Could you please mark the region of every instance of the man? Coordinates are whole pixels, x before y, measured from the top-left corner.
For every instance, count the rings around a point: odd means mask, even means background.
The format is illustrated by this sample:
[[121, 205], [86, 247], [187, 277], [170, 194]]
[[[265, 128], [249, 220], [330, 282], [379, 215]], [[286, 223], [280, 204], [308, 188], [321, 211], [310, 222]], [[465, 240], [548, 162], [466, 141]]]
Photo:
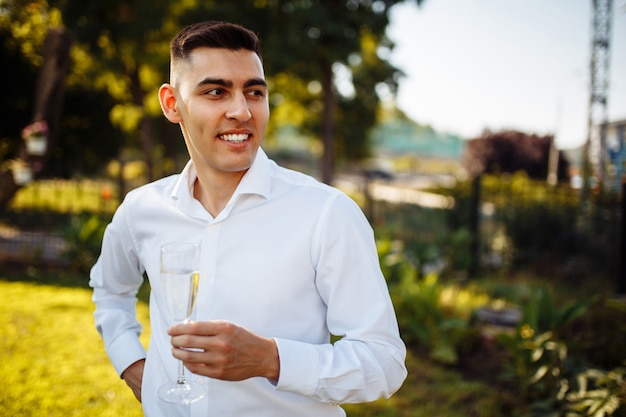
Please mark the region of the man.
[[[170, 417], [179, 415], [233, 417], [344, 416], [340, 403], [365, 402], [392, 395], [406, 378], [405, 347], [400, 338], [395, 315], [379, 265], [372, 231], [358, 206], [344, 194], [305, 175], [277, 166], [260, 148], [269, 116], [268, 95], [258, 38], [247, 29], [229, 23], [207, 22], [184, 28], [171, 43], [171, 82], [160, 87], [159, 98], [166, 119], [179, 125], [191, 159], [182, 172], [131, 191], [117, 211], [104, 236], [101, 255], [91, 271], [96, 324], [114, 366], [142, 403], [146, 417]], [[200, 280], [194, 321], [168, 327], [159, 284], [159, 249], [164, 242], [198, 241], [201, 246]], [[184, 361], [189, 379], [205, 386], [206, 396], [190, 405], [175, 405], [161, 401], [155, 393], [160, 385], [175, 378], [178, 359]], [[147, 356], [138, 338], [141, 328], [135, 317], [136, 292], [142, 283], [144, 271], [151, 283], [150, 316], [152, 333]]]

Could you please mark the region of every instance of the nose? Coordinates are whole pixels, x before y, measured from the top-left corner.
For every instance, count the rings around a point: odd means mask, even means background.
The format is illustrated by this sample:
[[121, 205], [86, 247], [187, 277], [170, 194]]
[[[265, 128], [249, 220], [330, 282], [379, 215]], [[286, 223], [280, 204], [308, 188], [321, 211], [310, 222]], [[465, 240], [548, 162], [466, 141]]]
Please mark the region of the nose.
[[229, 102], [229, 106], [226, 113], [226, 118], [241, 121], [248, 121], [252, 116], [249, 108], [248, 103], [244, 94], [235, 94]]

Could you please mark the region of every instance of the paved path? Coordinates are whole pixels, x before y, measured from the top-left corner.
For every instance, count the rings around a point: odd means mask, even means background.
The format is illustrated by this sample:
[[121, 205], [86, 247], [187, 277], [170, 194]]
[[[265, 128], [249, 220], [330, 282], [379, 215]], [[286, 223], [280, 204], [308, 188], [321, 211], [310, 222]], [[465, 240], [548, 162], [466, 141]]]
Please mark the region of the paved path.
[[64, 263], [62, 253], [67, 249], [67, 243], [60, 234], [43, 232], [24, 231], [4, 225], [0, 225], [0, 265], [5, 262], [10, 261], [17, 262], [40, 261], [58, 263]]

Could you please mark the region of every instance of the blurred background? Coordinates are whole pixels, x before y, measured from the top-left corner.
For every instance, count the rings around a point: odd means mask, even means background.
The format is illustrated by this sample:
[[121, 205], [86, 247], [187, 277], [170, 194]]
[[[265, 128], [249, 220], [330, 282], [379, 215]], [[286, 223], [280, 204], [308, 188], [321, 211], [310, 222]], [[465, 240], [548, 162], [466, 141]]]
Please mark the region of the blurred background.
[[[156, 1], [0, 0], [0, 59], [5, 81], [0, 99], [0, 294], [4, 309], [0, 314], [0, 375], [9, 387], [0, 393], [0, 416], [71, 415], [140, 415], [140, 409], [108, 363], [92, 323], [87, 274], [98, 254], [103, 231], [128, 190], [181, 170], [188, 158], [178, 127], [162, 118], [157, 98], [158, 87], [168, 80], [169, 41], [182, 26], [202, 20], [227, 20], [249, 27], [261, 36], [272, 117], [263, 147], [274, 160], [342, 189], [360, 204], [376, 232], [380, 258], [409, 352], [410, 379], [392, 400], [345, 408], [350, 416], [498, 416], [625, 415], [626, 317], [625, 189], [626, 179], [626, 2], [621, 0], [481, 1], [453, 0], [310, 0]], [[150, 329], [145, 306], [150, 289], [147, 284], [138, 297], [147, 342]]]

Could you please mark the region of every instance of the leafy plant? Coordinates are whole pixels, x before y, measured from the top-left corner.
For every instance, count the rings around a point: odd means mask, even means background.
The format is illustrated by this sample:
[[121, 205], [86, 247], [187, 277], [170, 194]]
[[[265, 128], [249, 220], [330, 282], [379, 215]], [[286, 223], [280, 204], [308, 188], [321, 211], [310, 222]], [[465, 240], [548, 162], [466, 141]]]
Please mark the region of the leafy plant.
[[84, 212], [82, 214], [76, 215], [71, 218], [70, 225], [64, 230], [64, 236], [69, 244], [63, 254], [75, 271], [82, 272], [87, 272], [95, 262], [100, 251], [101, 243], [108, 221], [97, 215]]
[[598, 417], [611, 416], [617, 411], [626, 398], [626, 367], [618, 367], [608, 371], [604, 371], [596, 369], [589, 369], [579, 374], [576, 379], [579, 388], [576, 391], [568, 393], [566, 397], [567, 403], [566, 409], [567, 409], [566, 417], [576, 417], [581, 416]]
[[513, 334], [502, 333], [498, 335], [498, 341], [507, 348], [508, 354], [501, 379], [519, 393], [518, 402], [521, 409], [533, 416], [546, 416], [551, 415], [557, 407], [557, 397], [561, 394], [563, 386], [567, 386], [566, 369], [567, 348], [564, 343], [554, 340], [552, 332], [537, 334], [527, 325], [523, 325]]
[[432, 274], [420, 279], [412, 271], [407, 271], [402, 282], [396, 285], [392, 290], [400, 327], [406, 344], [420, 346], [429, 352], [430, 356], [440, 361], [453, 364], [457, 358], [450, 336], [454, 329], [462, 327], [464, 323], [459, 319], [446, 316], [440, 304], [440, 295], [441, 289], [438, 285], [436, 275]]
[[468, 325], [472, 309], [487, 302], [488, 298], [470, 289], [465, 289], [455, 285], [445, 285], [441, 283], [437, 274], [433, 273], [421, 276], [413, 263], [409, 262], [397, 245], [379, 244], [379, 252], [383, 246], [388, 252], [382, 254], [383, 271], [395, 277], [390, 284], [390, 292], [395, 306], [400, 328], [403, 338], [408, 345], [425, 350], [431, 358], [441, 363], [454, 364], [459, 361], [458, 348], [466, 338], [471, 338], [472, 329]]
[[585, 300], [572, 299], [559, 306], [552, 290], [545, 287], [540, 287], [530, 290], [529, 296], [522, 302], [523, 314], [522, 323], [540, 333], [553, 331], [570, 322], [585, 313], [590, 305], [594, 302], [595, 298], [591, 297]]

